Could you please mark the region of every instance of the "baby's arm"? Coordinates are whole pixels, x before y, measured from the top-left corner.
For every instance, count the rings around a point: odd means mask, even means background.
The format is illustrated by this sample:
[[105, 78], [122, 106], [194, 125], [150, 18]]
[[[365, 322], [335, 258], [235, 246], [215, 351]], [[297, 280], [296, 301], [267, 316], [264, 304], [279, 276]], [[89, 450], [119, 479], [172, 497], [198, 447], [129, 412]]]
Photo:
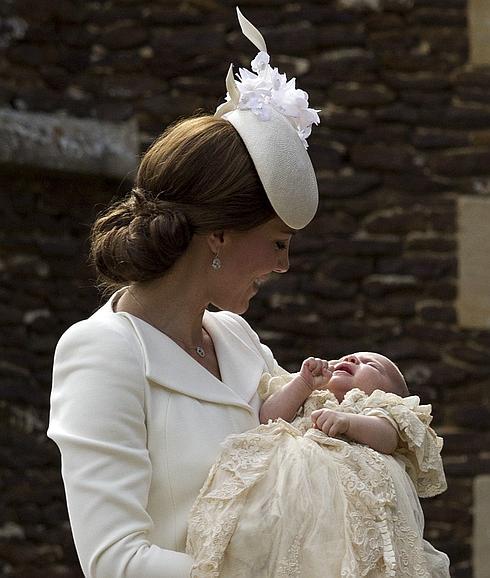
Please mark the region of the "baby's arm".
[[331, 373], [328, 369], [328, 362], [324, 360], [310, 357], [303, 362], [300, 372], [288, 383], [278, 391], [265, 400], [262, 405], [260, 411], [260, 422], [264, 424], [279, 417], [287, 421], [291, 421], [295, 416], [298, 410], [305, 401], [314, 390], [324, 388], [331, 377]]
[[324, 409], [313, 411], [311, 415], [314, 426], [330, 436], [344, 435], [353, 441], [367, 445], [373, 449], [385, 454], [393, 454], [398, 445], [398, 433], [388, 420], [381, 417], [346, 413]]

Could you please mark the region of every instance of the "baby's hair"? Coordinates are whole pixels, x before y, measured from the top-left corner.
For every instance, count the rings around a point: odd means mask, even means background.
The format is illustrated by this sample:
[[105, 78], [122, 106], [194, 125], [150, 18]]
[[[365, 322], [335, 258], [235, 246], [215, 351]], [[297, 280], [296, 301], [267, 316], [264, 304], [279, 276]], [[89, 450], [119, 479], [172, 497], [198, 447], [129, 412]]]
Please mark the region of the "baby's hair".
[[391, 362], [390, 367], [393, 369], [390, 372], [391, 376], [392, 388], [391, 392], [396, 394], [402, 397], [406, 397], [410, 395], [410, 393], [404, 377], [400, 370], [396, 364], [390, 360]]

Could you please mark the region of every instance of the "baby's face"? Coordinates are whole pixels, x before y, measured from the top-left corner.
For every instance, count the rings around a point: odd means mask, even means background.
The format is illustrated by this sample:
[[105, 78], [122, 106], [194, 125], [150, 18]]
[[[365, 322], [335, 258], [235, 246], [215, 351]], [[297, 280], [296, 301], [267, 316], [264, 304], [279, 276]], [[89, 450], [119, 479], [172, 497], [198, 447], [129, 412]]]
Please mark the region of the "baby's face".
[[353, 354], [344, 356], [339, 360], [329, 362], [329, 366], [332, 371], [332, 375], [327, 387], [336, 397], [340, 402], [344, 397], [345, 393], [354, 388], [358, 388], [363, 391], [368, 395], [377, 389], [389, 392], [394, 390], [395, 374], [398, 370], [394, 364], [387, 358], [382, 355], [371, 352], [359, 352]]

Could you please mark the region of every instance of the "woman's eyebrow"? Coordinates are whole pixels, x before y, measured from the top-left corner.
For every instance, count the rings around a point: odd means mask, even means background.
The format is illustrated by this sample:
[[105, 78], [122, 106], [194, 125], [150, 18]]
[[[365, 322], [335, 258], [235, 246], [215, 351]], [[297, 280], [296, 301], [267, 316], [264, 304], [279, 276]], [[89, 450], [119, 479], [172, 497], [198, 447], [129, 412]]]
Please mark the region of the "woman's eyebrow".
[[293, 229], [285, 229], [281, 230], [281, 233], [287, 234], [293, 236], [295, 235], [297, 231]]

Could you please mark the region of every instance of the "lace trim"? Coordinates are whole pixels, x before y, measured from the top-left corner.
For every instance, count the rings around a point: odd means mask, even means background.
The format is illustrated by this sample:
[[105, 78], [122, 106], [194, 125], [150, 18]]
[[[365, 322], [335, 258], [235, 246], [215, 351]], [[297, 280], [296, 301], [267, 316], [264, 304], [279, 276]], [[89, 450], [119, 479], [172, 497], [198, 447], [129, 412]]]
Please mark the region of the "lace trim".
[[341, 573], [341, 578], [357, 578], [367, 576], [374, 572], [376, 576], [390, 578], [430, 577], [424, 554], [422, 538], [410, 525], [399, 509], [394, 484], [383, 456], [370, 448], [356, 444], [343, 442], [339, 439], [332, 445], [332, 439], [315, 430], [310, 430], [306, 435], [321, 444], [328, 444], [330, 451], [336, 455], [339, 468], [339, 482], [342, 486], [346, 497], [346, 530], [352, 549], [344, 558]]

